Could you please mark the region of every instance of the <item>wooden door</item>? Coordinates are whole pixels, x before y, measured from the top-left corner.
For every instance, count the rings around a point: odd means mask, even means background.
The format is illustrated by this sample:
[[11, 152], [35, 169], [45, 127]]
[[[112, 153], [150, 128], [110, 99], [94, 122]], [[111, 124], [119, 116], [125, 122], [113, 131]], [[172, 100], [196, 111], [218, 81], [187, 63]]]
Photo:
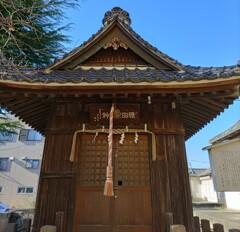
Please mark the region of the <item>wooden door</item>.
[[113, 162], [114, 170], [114, 197], [109, 197], [103, 196], [103, 190], [106, 177], [106, 171], [108, 147], [107, 135], [99, 135], [93, 144], [94, 135], [82, 135], [77, 151], [78, 167], [77, 190], [75, 207], [74, 232], [110, 232], [114, 231], [125, 232], [148, 232], [152, 231], [152, 216], [151, 199], [149, 161], [148, 136], [144, 135], [139, 135], [138, 144], [134, 143], [134, 135], [126, 135], [123, 145], [119, 143], [120, 136], [114, 136]]

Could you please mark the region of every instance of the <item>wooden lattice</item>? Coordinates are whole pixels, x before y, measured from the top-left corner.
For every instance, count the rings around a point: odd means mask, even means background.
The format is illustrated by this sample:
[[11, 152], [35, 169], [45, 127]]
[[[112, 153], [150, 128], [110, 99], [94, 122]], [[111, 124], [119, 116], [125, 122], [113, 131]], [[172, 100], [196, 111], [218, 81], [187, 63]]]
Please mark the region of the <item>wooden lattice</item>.
[[[134, 141], [134, 135], [127, 135], [123, 144], [119, 144], [119, 136], [114, 136], [114, 147], [113, 152], [114, 160], [113, 158], [114, 182], [115, 186], [150, 186], [149, 161], [148, 138], [147, 136], [140, 135], [137, 144]], [[82, 136], [80, 147], [80, 152], [77, 156], [78, 164], [78, 186], [104, 186], [106, 175], [107, 158], [108, 150], [108, 143], [106, 135], [99, 135], [93, 144], [93, 136], [92, 134], [91, 136]]]

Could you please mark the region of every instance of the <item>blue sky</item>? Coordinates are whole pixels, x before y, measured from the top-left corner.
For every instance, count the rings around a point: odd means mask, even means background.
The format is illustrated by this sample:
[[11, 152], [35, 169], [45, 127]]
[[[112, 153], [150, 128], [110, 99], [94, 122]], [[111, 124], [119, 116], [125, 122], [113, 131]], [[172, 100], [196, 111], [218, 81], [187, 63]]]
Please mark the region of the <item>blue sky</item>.
[[[102, 25], [102, 20], [105, 12], [112, 9], [116, 5], [129, 12], [132, 22], [131, 26], [141, 37], [160, 50], [185, 65], [204, 66], [222, 66], [235, 65], [240, 58], [240, 0], [232, 0], [228, 1], [224, 0], [203, 0], [199, 1], [187, 0], [182, 1], [176, 0], [161, 1], [157, 0], [140, 1], [130, 0], [80, 0], [80, 8], [77, 10], [70, 10], [66, 11], [68, 18], [67, 22], [73, 23], [73, 28], [67, 33], [72, 37], [73, 43], [68, 47], [71, 49], [79, 45], [97, 32]], [[207, 151], [202, 151], [203, 147], [208, 145], [208, 140], [227, 129], [240, 119], [240, 100], [237, 100], [232, 106], [214, 120], [207, 125], [200, 132], [195, 135], [186, 143], [187, 153], [189, 164], [193, 167], [209, 167]]]

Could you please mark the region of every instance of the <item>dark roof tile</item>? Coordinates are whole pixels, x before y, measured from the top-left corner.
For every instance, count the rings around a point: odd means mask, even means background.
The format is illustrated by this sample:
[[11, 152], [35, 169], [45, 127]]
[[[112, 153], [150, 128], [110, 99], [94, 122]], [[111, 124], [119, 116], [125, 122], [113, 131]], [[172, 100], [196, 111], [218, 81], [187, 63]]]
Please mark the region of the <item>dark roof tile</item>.
[[30, 72], [25, 72], [13, 73], [12, 76], [9, 72], [4, 75], [1, 75], [1, 79], [6, 80], [13, 80], [19, 82], [24, 81], [22, 82], [37, 83], [37, 82], [44, 83], [79, 83], [83, 82], [90, 83], [99, 83], [97, 82], [109, 83], [113, 82], [118, 83], [124, 83], [128, 82], [137, 83], [143, 82], [156, 83], [156, 82], [163, 83], [175, 81], [179, 82], [192, 81], [209, 80], [213, 80], [219, 78], [228, 78], [235, 75], [240, 75], [239, 70], [232, 66], [227, 68], [204, 68], [194, 67], [188, 66], [188, 70], [179, 72], [177, 71], [169, 71], [152, 69], [148, 68], [143, 70], [139, 68], [134, 69], [122, 68], [123, 69], [116, 68], [108, 69], [104, 68], [98, 69], [91, 68], [87, 70], [83, 69], [75, 70], [53, 71], [49, 73], [45, 73], [42, 71], [35, 71], [31, 74]]
[[236, 137], [240, 135], [240, 120], [238, 121], [232, 126], [228, 129], [211, 139], [210, 140], [209, 142], [212, 144], [214, 144], [222, 142], [222, 141], [230, 139]]

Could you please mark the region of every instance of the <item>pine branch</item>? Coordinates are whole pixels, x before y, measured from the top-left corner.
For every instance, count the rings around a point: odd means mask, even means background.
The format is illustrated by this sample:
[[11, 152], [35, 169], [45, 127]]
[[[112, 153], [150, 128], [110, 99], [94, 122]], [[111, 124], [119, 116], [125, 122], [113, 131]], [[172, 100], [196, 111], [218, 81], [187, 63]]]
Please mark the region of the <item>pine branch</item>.
[[45, 66], [50, 64], [57, 58], [63, 55], [66, 50], [63, 45], [65, 43], [69, 43], [70, 41], [69, 37], [62, 32], [69, 30], [69, 24], [64, 26], [63, 21], [65, 18], [64, 10], [68, 8], [78, 8], [78, 0], [0, 0], [0, 65], [9, 66], [11, 65], [16, 67], [20, 65], [29, 65], [35, 68]]

